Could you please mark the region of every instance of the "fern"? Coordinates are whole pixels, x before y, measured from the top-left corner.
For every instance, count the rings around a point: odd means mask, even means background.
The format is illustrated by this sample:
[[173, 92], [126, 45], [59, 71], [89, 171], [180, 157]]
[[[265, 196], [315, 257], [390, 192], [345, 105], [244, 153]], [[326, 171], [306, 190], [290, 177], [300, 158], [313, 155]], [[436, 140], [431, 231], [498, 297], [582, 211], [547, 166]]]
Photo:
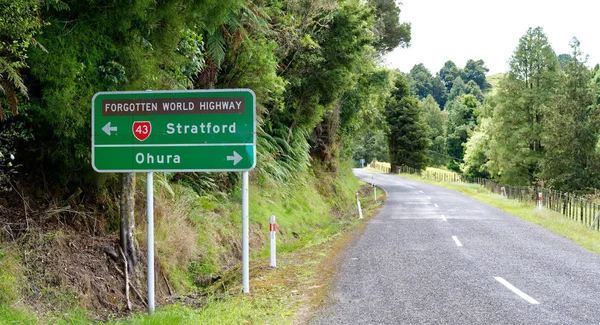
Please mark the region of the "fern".
[[225, 58], [225, 40], [221, 30], [217, 29], [213, 33], [209, 33], [207, 37], [206, 47], [207, 53], [214, 63], [216, 64], [217, 68], [221, 68], [220, 67]]

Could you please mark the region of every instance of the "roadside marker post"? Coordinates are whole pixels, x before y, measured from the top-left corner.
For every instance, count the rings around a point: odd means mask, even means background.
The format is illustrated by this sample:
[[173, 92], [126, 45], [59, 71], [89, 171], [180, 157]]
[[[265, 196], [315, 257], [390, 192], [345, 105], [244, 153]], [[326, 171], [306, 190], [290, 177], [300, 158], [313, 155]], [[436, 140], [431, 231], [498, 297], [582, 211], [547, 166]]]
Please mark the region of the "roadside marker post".
[[142, 172], [147, 173], [147, 208], [148, 312], [153, 313], [155, 308], [154, 289], [154, 223], [153, 172], [242, 172], [242, 278], [244, 294], [249, 292], [248, 172], [254, 168], [256, 163], [256, 101], [254, 92], [249, 89], [223, 89], [219, 90], [97, 92], [92, 99], [91, 129], [92, 167], [99, 173], [129, 173]]
[[361, 208], [361, 204], [359, 198], [359, 194], [358, 189], [355, 193], [357, 204], [359, 216], [359, 219], [363, 219], [362, 209]]
[[270, 267], [276, 268], [276, 235], [277, 229], [276, 218], [274, 215], [270, 216], [270, 223], [269, 227], [270, 233]]
[[542, 192], [539, 192], [538, 195], [538, 210], [541, 211], [542, 209], [543, 202], [542, 199]]
[[374, 183], [372, 184], [374, 191], [374, 202], [377, 202], [377, 188], [375, 184]]
[[506, 191], [504, 186], [502, 186], [501, 189], [501, 196], [505, 198], [506, 198]]

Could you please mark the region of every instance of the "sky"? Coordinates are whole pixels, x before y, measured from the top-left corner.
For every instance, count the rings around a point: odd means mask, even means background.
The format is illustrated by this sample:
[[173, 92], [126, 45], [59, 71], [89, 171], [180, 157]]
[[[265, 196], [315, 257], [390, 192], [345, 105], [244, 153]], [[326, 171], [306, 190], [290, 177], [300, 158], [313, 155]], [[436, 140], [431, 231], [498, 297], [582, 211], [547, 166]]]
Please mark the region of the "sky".
[[446, 61], [451, 60], [462, 69], [468, 59], [483, 59], [489, 71], [488, 75], [508, 71], [508, 62], [520, 39], [526, 32], [529, 27], [542, 27], [556, 54], [570, 53], [569, 41], [575, 36], [581, 42], [581, 50], [588, 55], [588, 66], [592, 67], [600, 61], [600, 32], [599, 19], [600, 0], [461, 0], [400, 0], [400, 22], [408, 22], [412, 24], [410, 48], [397, 48], [386, 56], [385, 60], [388, 67], [397, 68], [407, 73], [415, 64], [422, 63], [434, 74], [440, 70]]

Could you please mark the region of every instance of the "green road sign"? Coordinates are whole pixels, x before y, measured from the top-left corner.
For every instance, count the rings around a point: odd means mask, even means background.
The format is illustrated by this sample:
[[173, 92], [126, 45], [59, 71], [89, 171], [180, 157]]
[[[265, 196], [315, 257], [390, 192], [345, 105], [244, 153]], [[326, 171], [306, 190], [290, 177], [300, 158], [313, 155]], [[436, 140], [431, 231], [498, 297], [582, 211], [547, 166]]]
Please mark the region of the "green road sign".
[[254, 168], [256, 159], [255, 94], [250, 89], [230, 89], [230, 90], [118, 92], [100, 92], [95, 94], [92, 100], [92, 165], [97, 172], [148, 172], [171, 171], [247, 171]]

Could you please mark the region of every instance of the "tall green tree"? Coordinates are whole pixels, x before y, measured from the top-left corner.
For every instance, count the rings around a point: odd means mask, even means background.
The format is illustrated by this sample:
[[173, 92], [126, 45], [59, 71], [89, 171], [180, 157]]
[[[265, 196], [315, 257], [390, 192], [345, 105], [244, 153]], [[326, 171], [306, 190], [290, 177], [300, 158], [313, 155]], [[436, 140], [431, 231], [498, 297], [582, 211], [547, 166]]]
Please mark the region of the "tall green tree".
[[411, 27], [410, 23], [403, 22], [401, 23], [399, 18], [401, 10], [397, 2], [393, 0], [369, 0], [370, 4], [375, 7], [376, 18], [374, 26], [374, 34], [376, 39], [373, 45], [378, 52], [382, 53], [386, 53], [391, 51], [397, 47], [407, 47], [410, 45], [411, 35]]
[[472, 95], [480, 102], [478, 103], [483, 103], [484, 99], [484, 95], [479, 86], [479, 85], [472, 80], [469, 80], [465, 86], [464, 91], [465, 94]]
[[540, 177], [550, 186], [560, 190], [570, 192], [593, 188], [599, 185], [597, 165], [598, 156], [595, 151], [598, 138], [600, 123], [599, 107], [596, 103], [595, 90], [590, 83], [591, 73], [585, 65], [586, 61], [580, 49], [580, 42], [574, 37], [570, 44], [572, 51], [571, 60], [564, 66], [564, 73], [560, 73], [559, 81], [550, 107], [545, 116], [543, 139], [545, 154], [541, 164], [541, 170]]
[[434, 77], [430, 71], [421, 63], [413, 66], [408, 75], [408, 79], [411, 86], [411, 93], [420, 99], [424, 99], [429, 95], [433, 96], [437, 103], [441, 106], [445, 105], [446, 99], [446, 93], [444, 84], [439, 76]]
[[459, 97], [467, 93], [467, 86], [461, 77], [459, 76], [454, 79], [452, 83], [452, 87], [449, 91], [447, 97], [447, 103], [449, 103]]
[[428, 137], [428, 130], [427, 124], [423, 121], [422, 116], [417, 99], [409, 95], [409, 86], [403, 75], [399, 75], [395, 84], [396, 88], [392, 94], [386, 106], [386, 120], [388, 127], [388, 131], [387, 135], [391, 166], [407, 166], [418, 169], [424, 169], [428, 163], [428, 148], [430, 144]]
[[491, 122], [491, 118], [483, 118], [464, 145], [464, 161], [461, 165], [460, 168], [464, 176], [470, 179], [479, 178], [489, 178], [490, 176], [488, 169], [486, 165], [488, 161], [488, 154], [490, 142], [490, 134], [489, 130]]
[[481, 60], [474, 61], [476, 60], [469, 59], [466, 63], [464, 67], [461, 72], [461, 76], [464, 82], [473, 81], [477, 84], [482, 91], [485, 91], [492, 86], [486, 81], [486, 75], [489, 70], [485, 65], [485, 61]]
[[445, 151], [444, 136], [444, 123], [446, 119], [445, 112], [441, 111], [440, 107], [433, 97], [430, 95], [425, 99], [420, 102], [421, 109], [425, 123], [428, 125], [428, 134], [431, 145], [429, 149], [429, 157], [431, 164], [438, 166], [445, 165], [447, 162], [447, 156]]
[[444, 66], [440, 69], [439, 74], [440, 79], [444, 84], [446, 88], [446, 92], [450, 92], [453, 86], [453, 83], [456, 78], [461, 76], [461, 69], [457, 67], [453, 61], [449, 60], [449, 61], [445, 62]]
[[445, 145], [447, 153], [450, 157], [448, 168], [452, 170], [459, 171], [460, 164], [463, 160], [464, 154], [464, 146], [476, 125], [477, 118], [476, 114], [479, 104], [476, 98], [472, 95], [465, 95], [458, 98], [448, 104], [446, 109], [448, 116], [444, 124], [445, 138]]
[[502, 181], [509, 184], [522, 185], [535, 183], [540, 170], [540, 163], [544, 155], [544, 149], [541, 139], [544, 117], [550, 107], [557, 79], [558, 63], [553, 50], [541, 27], [527, 29], [526, 33], [520, 40], [509, 62], [510, 70], [507, 76], [500, 83], [497, 96], [497, 105], [494, 111], [489, 167], [490, 171]]

